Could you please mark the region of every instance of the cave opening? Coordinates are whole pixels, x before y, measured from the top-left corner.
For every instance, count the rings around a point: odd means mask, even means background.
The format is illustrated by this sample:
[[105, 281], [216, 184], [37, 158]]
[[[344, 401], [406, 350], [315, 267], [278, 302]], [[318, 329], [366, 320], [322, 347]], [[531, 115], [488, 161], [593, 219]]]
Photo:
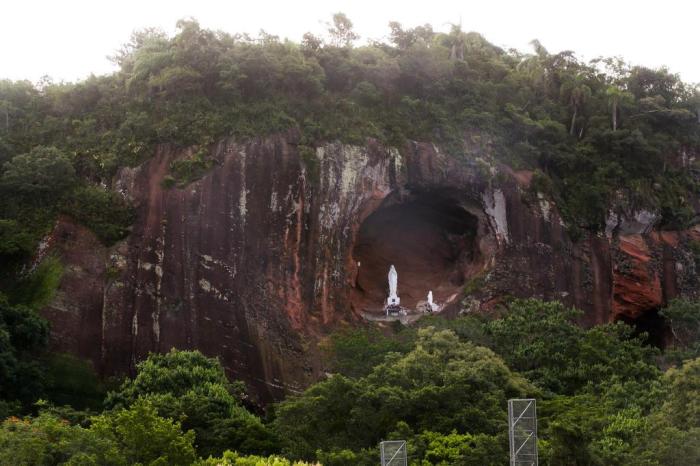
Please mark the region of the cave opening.
[[647, 333], [646, 344], [663, 349], [669, 344], [672, 336], [670, 328], [664, 317], [659, 314], [659, 309], [651, 309], [634, 318], [626, 316], [621, 316], [620, 320], [633, 327], [635, 336], [645, 333]]
[[403, 307], [413, 310], [421, 301], [425, 301], [429, 291], [433, 292], [434, 300], [439, 304], [449, 302], [456, 297], [467, 279], [473, 274], [479, 257], [478, 238], [478, 219], [461, 205], [456, 196], [441, 192], [427, 191], [410, 194], [403, 199], [387, 198], [380, 207], [365, 219], [360, 227], [353, 250], [353, 259], [357, 265], [354, 287], [352, 291], [352, 304], [356, 310], [368, 312], [381, 311], [388, 294], [387, 274], [391, 265], [395, 266], [398, 273], [398, 293]]

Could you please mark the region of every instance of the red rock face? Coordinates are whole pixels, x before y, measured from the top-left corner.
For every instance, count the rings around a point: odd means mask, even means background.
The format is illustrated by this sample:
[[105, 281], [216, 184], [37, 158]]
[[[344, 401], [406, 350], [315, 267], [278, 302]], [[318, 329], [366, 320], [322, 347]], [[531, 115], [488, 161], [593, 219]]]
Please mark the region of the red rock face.
[[696, 259], [690, 247], [691, 243], [697, 242], [700, 237], [697, 226], [690, 230], [681, 232], [664, 231], [660, 232], [652, 232], [647, 235], [627, 235], [619, 237], [617, 243], [612, 242], [616, 252], [613, 268], [614, 297], [612, 312], [614, 319], [623, 318], [628, 321], [643, 317], [645, 313], [655, 311], [662, 307], [670, 300], [678, 296], [697, 297], [698, 282], [696, 267]]
[[623, 316], [631, 318], [637, 318], [646, 311], [660, 307], [663, 302], [663, 293], [659, 273], [652, 263], [652, 256], [644, 238], [640, 235], [632, 235], [619, 237], [618, 256], [613, 268], [613, 313], [616, 317]]
[[69, 219], [61, 218], [49, 239], [49, 247], [52, 252], [60, 255], [65, 265], [60, 285], [52, 302], [43, 312], [45, 316], [51, 323], [51, 334], [53, 347], [59, 351], [72, 353], [93, 361], [100, 361], [101, 357], [103, 288], [107, 277], [107, 250], [100, 243], [91, 231], [73, 223]]
[[[45, 311], [54, 324], [57, 347], [73, 351], [79, 345], [97, 347], [96, 353], [77, 352], [91, 358], [103, 373], [132, 373], [136, 363], [150, 353], [176, 348], [198, 348], [206, 354], [219, 357], [232, 378], [245, 380], [262, 402], [280, 397], [285, 392], [299, 390], [316, 378], [321, 370], [315, 350], [309, 350], [317, 336], [343, 322], [357, 322], [358, 316], [349, 311], [347, 265], [360, 217], [389, 192], [393, 156], [373, 145], [361, 150], [334, 145], [325, 146], [309, 161], [300, 156], [292, 139], [278, 137], [244, 145], [223, 142], [213, 149], [219, 165], [200, 180], [182, 189], [165, 189], [163, 182], [172, 161], [189, 153], [161, 148], [153, 158], [137, 170], [124, 170], [115, 186], [135, 203], [138, 218], [128, 239], [107, 253], [98, 246], [59, 241], [64, 263], [75, 264], [92, 260], [113, 271], [108, 278], [104, 272], [95, 275], [95, 286], [65, 296], [80, 309], [78, 318], [60, 312], [58, 304]], [[74, 320], [91, 321], [89, 335], [79, 332]], [[72, 277], [68, 274], [61, 288], [71, 289]], [[53, 235], [74, 227], [64, 222]], [[70, 338], [79, 341], [72, 346], [59, 343]]]
[[381, 306], [389, 263], [397, 263], [400, 292], [412, 306], [432, 288], [438, 302], [450, 302], [451, 312], [490, 306], [507, 296], [558, 299], [585, 310], [584, 323], [593, 324], [645, 313], [679, 294], [691, 294], [696, 287], [693, 257], [685, 251], [692, 234], [655, 234], [619, 238], [589, 237], [575, 243], [568, 238], [554, 205], [527, 192], [528, 174], [500, 169], [507, 176], [495, 179], [488, 172], [498, 166], [488, 159], [483, 141], [461, 160], [446, 156], [429, 144], [411, 143], [399, 153], [370, 142], [365, 148], [328, 144], [310, 155], [300, 155], [293, 134], [240, 144], [224, 140], [211, 150], [218, 163], [206, 176], [182, 189], [162, 186], [172, 161], [191, 153], [163, 147], [143, 167], [123, 170], [114, 187], [133, 200], [138, 218], [128, 239], [108, 250], [99, 244], [91, 233], [64, 220], [53, 233], [51, 249], [60, 254], [67, 269], [57, 299], [44, 313], [51, 321], [54, 346], [92, 359], [103, 374], [132, 373], [136, 363], [150, 352], [181, 348], [198, 348], [206, 354], [220, 358], [231, 377], [245, 381], [262, 403], [305, 388], [323, 372], [316, 341], [337, 326], [361, 323], [360, 313]]

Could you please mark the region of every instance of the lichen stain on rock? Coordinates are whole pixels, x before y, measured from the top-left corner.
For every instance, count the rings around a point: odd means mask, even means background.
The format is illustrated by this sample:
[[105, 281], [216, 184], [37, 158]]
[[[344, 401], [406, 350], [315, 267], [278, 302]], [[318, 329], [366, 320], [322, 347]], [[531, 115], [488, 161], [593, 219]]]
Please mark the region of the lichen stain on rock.
[[240, 189], [238, 206], [239, 212], [239, 218], [241, 229], [245, 229], [246, 217], [248, 212], [247, 207], [247, 203], [248, 191], [246, 188], [246, 154], [245, 150], [241, 150], [239, 155], [240, 171]]
[[489, 217], [493, 224], [498, 240], [508, 244], [509, 241], [508, 226], [505, 197], [500, 189], [495, 189], [492, 191], [488, 191], [483, 194], [483, 200], [485, 212]]

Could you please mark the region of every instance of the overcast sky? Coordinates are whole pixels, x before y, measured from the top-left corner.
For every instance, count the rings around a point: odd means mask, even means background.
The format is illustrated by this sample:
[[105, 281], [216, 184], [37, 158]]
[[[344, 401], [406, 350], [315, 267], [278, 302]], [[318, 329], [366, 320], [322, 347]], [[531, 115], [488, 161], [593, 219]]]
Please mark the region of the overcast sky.
[[699, 0], [586, 0], [582, 1], [512, 0], [453, 1], [431, 0], [384, 1], [380, 0], [295, 0], [279, 1], [257, 0], [116, 0], [110, 1], [88, 0], [5, 0], [0, 18], [0, 78], [37, 80], [45, 74], [57, 81], [82, 79], [91, 73], [100, 74], [114, 70], [107, 57], [127, 41], [132, 31], [146, 27], [158, 27], [173, 34], [177, 19], [194, 16], [204, 27], [226, 31], [256, 33], [261, 30], [297, 41], [308, 31], [320, 33], [333, 12], [342, 11], [354, 22], [356, 31], [364, 38], [380, 39], [387, 36], [389, 20], [397, 20], [407, 27], [430, 23], [437, 30], [447, 31], [449, 23], [462, 23], [463, 30], [480, 32], [491, 42], [503, 47], [529, 50], [528, 42], [537, 37], [551, 53], [570, 49], [585, 59], [601, 56], [621, 56], [631, 63], [655, 67], [664, 65], [687, 81], [700, 83], [700, 55], [697, 49], [699, 43], [700, 5]]

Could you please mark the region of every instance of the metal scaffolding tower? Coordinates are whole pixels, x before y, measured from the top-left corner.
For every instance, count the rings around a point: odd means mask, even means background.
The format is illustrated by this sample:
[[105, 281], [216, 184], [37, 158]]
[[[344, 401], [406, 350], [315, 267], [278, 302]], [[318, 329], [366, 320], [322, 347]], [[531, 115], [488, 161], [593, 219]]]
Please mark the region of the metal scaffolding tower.
[[406, 442], [402, 440], [398, 441], [384, 441], [380, 443], [381, 461], [381, 466], [407, 466], [407, 455]]
[[536, 403], [535, 399], [512, 399], [508, 401], [510, 453], [510, 466], [538, 466], [537, 436]]

